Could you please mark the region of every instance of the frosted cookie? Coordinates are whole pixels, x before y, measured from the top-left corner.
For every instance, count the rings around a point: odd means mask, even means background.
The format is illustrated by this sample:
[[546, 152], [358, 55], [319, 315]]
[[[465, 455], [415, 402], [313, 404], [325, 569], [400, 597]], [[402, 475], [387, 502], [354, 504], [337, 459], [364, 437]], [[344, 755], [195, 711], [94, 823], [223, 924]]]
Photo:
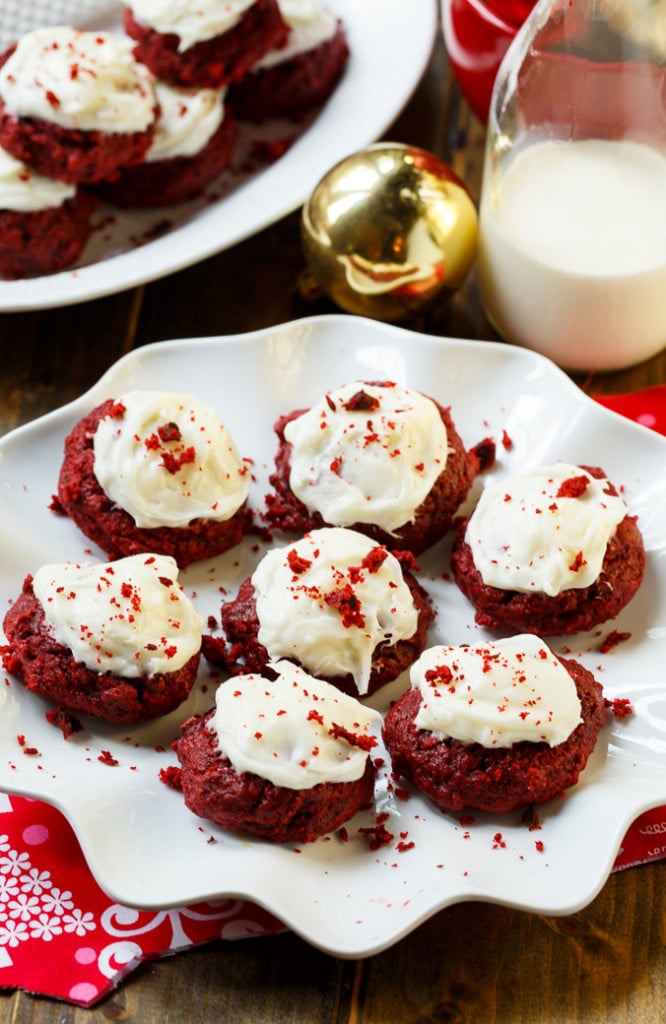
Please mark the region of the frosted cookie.
[[30, 275], [51, 273], [62, 269], [76, 262], [90, 235], [91, 229], [91, 216], [96, 204], [95, 198], [76, 187], [44, 176], [0, 148], [0, 275], [9, 278], [20, 278]]
[[588, 670], [572, 659], [557, 658], [540, 638], [528, 633], [500, 641], [461, 647], [439, 646], [427, 649], [411, 669], [411, 688], [393, 704], [386, 717], [382, 735], [391, 756], [394, 773], [409, 780], [444, 811], [478, 810], [502, 814], [559, 797], [578, 781], [605, 722], [605, 704], [601, 687]]
[[135, 61], [128, 43], [108, 33], [80, 31], [66, 26], [56, 26], [27, 33], [0, 58], [0, 144], [15, 157], [45, 175], [69, 183], [89, 183], [113, 178], [120, 168], [142, 161], [151, 143], [156, 113], [156, 101], [150, 73]]
[[560, 463], [540, 467], [485, 489], [470, 519], [462, 522], [451, 553], [455, 581], [476, 609], [476, 623], [492, 628], [534, 632], [543, 636], [584, 631], [615, 617], [637, 592], [644, 574], [645, 550], [636, 521], [602, 470]]
[[449, 532], [455, 515], [482, 466], [477, 451], [467, 452], [456, 430], [449, 409], [413, 389], [390, 382], [371, 383], [355, 381], [326, 393], [314, 406], [289, 413], [275, 424], [279, 442], [271, 483], [275, 492], [267, 496], [267, 518], [274, 526], [287, 531], [303, 532], [326, 525], [358, 529], [390, 547], [419, 553]]
[[272, 842], [310, 842], [346, 823], [355, 813], [373, 802], [375, 771], [370, 755], [379, 735], [381, 716], [328, 684], [312, 677], [288, 661], [275, 664], [274, 680], [253, 674], [237, 676], [217, 687], [216, 707], [205, 716], [195, 716], [186, 721], [174, 746], [181, 765], [180, 784], [187, 807], [196, 814], [229, 830], [241, 830]]
[[159, 108], [153, 141], [142, 164], [124, 169], [113, 182], [100, 186], [97, 191], [108, 201], [123, 207], [156, 207], [183, 202], [201, 195], [229, 164], [237, 134], [237, 125], [225, 107], [225, 89], [184, 89], [157, 80], [155, 87]]
[[148, 66], [158, 78], [183, 86], [200, 86], [217, 88], [241, 79], [264, 54], [286, 42], [289, 31], [276, 0], [135, 0], [126, 7], [124, 22], [126, 32], [135, 42], [134, 51], [137, 59]]
[[322, 105], [335, 89], [347, 65], [349, 49], [343, 23], [324, 5], [315, 0], [278, 0], [281, 12], [289, 28], [288, 43], [268, 52], [243, 78], [230, 88], [229, 103], [236, 116], [242, 119], [260, 122], [272, 118], [294, 118], [305, 114]]
[[104, 564], [47, 564], [25, 580], [21, 594], [3, 619], [7, 645], [1, 649], [4, 669], [17, 675], [31, 692], [42, 695], [62, 708], [114, 722], [130, 723], [154, 718], [175, 709], [187, 698], [197, 677], [203, 622], [178, 583], [178, 570], [173, 559], [152, 555], [141, 555]]
[[181, 568], [195, 561], [215, 556], [240, 543], [245, 529], [249, 486], [248, 466], [239, 455], [231, 435], [216, 413], [194, 396], [167, 392], [136, 390], [101, 404], [84, 417], [67, 437], [54, 508], [69, 515], [87, 537], [96, 542], [110, 558], [146, 551], [173, 556]]
[[231, 671], [267, 672], [272, 661], [288, 658], [318, 677], [355, 696], [366, 696], [400, 675], [422, 651], [433, 614], [427, 595], [410, 570], [415, 567], [410, 555], [402, 559], [358, 532], [339, 528], [322, 528], [285, 547], [272, 549], [261, 560], [254, 572], [241, 586], [237, 597], [221, 606], [221, 620], [226, 640], [204, 636], [204, 654], [208, 659]]

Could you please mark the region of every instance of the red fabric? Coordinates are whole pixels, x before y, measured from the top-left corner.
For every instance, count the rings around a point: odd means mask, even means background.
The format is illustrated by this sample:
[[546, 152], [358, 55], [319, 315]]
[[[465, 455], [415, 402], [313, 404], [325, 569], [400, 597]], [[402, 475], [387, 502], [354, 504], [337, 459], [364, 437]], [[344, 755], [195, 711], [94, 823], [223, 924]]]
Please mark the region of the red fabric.
[[[143, 960], [161, 957], [217, 939], [231, 939], [274, 934], [285, 929], [280, 922], [252, 903], [228, 900], [163, 911], [138, 911], [114, 903], [99, 887], [91, 875], [71, 827], [59, 811], [43, 802], [0, 794], [0, 988], [18, 988], [83, 1006], [93, 1005], [122, 981]], [[628, 830], [614, 865], [614, 871], [666, 858], [666, 806], [643, 813]], [[666, 387], [655, 387], [641, 393], [599, 398], [600, 403], [666, 435]]]

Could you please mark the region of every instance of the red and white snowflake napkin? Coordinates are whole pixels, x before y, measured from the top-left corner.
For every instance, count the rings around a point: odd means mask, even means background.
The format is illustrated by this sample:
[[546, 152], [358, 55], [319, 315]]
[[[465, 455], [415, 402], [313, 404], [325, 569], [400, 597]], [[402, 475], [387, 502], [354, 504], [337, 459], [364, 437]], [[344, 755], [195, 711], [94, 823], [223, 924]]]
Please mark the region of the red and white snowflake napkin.
[[285, 929], [282, 924], [254, 904], [237, 900], [226, 900], [161, 911], [139, 911], [113, 902], [94, 881], [70, 824], [58, 810], [40, 801], [0, 794], [0, 988], [18, 988], [85, 1006], [94, 1004], [114, 987], [143, 960], [169, 955], [216, 939], [233, 939], [272, 934]]
[[[92, 1006], [122, 981], [142, 961], [165, 956], [215, 940], [275, 934], [285, 929], [281, 923], [251, 902], [227, 900], [159, 911], [139, 911], [113, 902], [98, 886], [90, 872], [71, 827], [59, 811], [43, 802], [0, 794], [0, 989], [22, 989], [84, 1006]], [[642, 814], [628, 831], [613, 869], [617, 870], [666, 858], [666, 806]], [[666, 387], [657, 387], [638, 394], [599, 398], [600, 403], [666, 435]]]

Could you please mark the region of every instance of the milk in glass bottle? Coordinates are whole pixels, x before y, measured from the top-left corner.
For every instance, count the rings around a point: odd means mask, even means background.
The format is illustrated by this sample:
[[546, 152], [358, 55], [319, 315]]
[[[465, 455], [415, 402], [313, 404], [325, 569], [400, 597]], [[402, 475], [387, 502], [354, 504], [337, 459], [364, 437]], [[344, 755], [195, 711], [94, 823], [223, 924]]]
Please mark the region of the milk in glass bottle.
[[496, 80], [490, 109], [479, 218], [479, 286], [488, 319], [506, 340], [542, 352], [567, 369], [588, 371], [620, 369], [652, 357], [666, 345], [666, 0], [540, 0], [505, 56]]

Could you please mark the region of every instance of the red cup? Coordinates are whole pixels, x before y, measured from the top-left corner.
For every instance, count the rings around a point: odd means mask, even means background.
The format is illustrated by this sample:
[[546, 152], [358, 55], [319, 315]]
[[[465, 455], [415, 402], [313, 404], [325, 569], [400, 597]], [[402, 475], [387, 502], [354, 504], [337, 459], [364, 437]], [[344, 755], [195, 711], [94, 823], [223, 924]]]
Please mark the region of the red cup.
[[518, 29], [534, 6], [534, 0], [494, 0], [492, 6], [480, 0], [441, 0], [443, 33], [448, 56], [460, 87], [473, 111], [483, 123], [487, 122], [491, 96], [496, 75], [502, 60]]

